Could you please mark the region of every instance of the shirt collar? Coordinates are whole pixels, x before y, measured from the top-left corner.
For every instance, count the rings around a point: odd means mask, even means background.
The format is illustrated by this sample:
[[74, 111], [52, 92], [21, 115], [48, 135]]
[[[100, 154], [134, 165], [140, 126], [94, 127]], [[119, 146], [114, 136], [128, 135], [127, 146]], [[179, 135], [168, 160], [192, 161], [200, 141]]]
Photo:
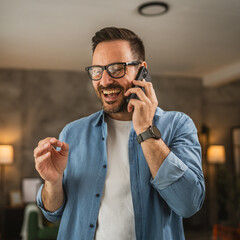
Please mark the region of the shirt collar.
[[98, 115], [97, 116], [93, 123], [94, 126], [100, 126], [102, 123], [104, 119], [104, 116], [105, 114], [103, 110], [99, 110], [101, 111], [97, 112]]

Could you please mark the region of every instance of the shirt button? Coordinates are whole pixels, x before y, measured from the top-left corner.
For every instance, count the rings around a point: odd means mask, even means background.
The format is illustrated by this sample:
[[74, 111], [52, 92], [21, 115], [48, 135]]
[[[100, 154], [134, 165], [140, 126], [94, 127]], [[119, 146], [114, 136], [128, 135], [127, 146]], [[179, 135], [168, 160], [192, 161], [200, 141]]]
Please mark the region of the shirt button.
[[104, 165], [103, 164], [103, 168], [106, 168], [108, 166]]
[[91, 227], [89, 228], [94, 228], [94, 225], [92, 224], [88, 225]]
[[103, 142], [105, 139], [103, 136], [102, 138]]
[[99, 194], [94, 195], [97, 197], [98, 197], [101, 195]]

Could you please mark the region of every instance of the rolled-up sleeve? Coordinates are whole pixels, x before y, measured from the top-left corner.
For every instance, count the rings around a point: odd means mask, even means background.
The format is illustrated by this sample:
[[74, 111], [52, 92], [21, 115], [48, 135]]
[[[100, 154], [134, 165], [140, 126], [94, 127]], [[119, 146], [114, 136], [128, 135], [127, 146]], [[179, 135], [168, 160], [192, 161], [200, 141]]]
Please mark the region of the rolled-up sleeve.
[[177, 214], [183, 217], [189, 217], [191, 216], [200, 209], [203, 203], [205, 194], [205, 189], [204, 180], [201, 163], [201, 147], [198, 140], [197, 130], [192, 120], [187, 115], [183, 114], [179, 121], [169, 146], [171, 151], [160, 167], [154, 179], [151, 179], [151, 184], [159, 193], [173, 211]]
[[53, 222], [58, 221], [62, 216], [63, 211], [65, 206], [65, 203], [66, 201], [64, 197], [64, 201], [61, 207], [55, 211], [53, 212], [47, 211], [44, 207], [42, 200], [41, 194], [42, 192], [43, 184], [42, 184], [38, 191], [37, 196], [37, 204], [39, 208], [40, 208], [44, 215], [47, 219], [48, 221]]
[[152, 184], [157, 188], [161, 190], [166, 188], [173, 183], [179, 179], [184, 174], [188, 167], [172, 152], [170, 152], [167, 157], [164, 161], [162, 165], [159, 169], [155, 178], [151, 180], [151, 184]]

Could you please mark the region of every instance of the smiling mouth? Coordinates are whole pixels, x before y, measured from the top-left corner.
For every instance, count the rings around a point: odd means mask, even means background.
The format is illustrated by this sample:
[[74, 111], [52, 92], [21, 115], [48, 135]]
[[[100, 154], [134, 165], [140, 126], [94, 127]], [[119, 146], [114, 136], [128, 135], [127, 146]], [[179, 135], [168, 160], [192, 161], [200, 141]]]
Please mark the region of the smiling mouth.
[[112, 102], [116, 101], [121, 91], [120, 89], [110, 89], [106, 90], [102, 90], [102, 92], [104, 96], [105, 101], [108, 102]]

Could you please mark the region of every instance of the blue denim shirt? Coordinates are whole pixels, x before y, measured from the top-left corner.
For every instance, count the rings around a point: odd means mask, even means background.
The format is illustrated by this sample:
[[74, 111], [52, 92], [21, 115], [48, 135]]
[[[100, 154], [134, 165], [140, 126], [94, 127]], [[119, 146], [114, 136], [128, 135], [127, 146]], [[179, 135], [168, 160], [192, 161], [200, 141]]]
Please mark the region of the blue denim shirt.
[[[198, 139], [196, 127], [191, 119], [183, 113], [177, 112], [168, 112], [157, 108], [154, 118], [154, 122], [161, 132], [162, 138], [171, 151], [159, 169], [157, 174], [153, 180], [141, 148], [136, 139], [136, 134], [132, 126], [129, 138], [129, 159], [131, 188], [135, 221], [135, 230], [137, 240], [180, 240], [184, 239], [184, 232], [182, 222], [182, 217], [189, 217], [200, 209], [204, 199], [205, 192], [204, 179], [201, 164], [201, 150]], [[65, 240], [90, 240], [94, 239], [101, 199], [101, 195], [103, 190], [108, 166], [106, 146], [107, 132], [107, 125], [104, 119], [104, 114], [102, 110], [90, 116], [76, 121], [67, 125], [60, 134], [60, 140], [69, 144], [70, 148], [68, 162], [67, 166], [64, 172], [63, 185], [65, 193], [65, 202], [56, 212], [49, 212], [45, 210], [42, 202], [41, 195], [42, 185], [39, 191], [37, 197], [38, 206], [42, 209], [44, 215], [50, 221], [55, 221], [61, 219], [61, 222], [58, 235], [58, 239]]]

